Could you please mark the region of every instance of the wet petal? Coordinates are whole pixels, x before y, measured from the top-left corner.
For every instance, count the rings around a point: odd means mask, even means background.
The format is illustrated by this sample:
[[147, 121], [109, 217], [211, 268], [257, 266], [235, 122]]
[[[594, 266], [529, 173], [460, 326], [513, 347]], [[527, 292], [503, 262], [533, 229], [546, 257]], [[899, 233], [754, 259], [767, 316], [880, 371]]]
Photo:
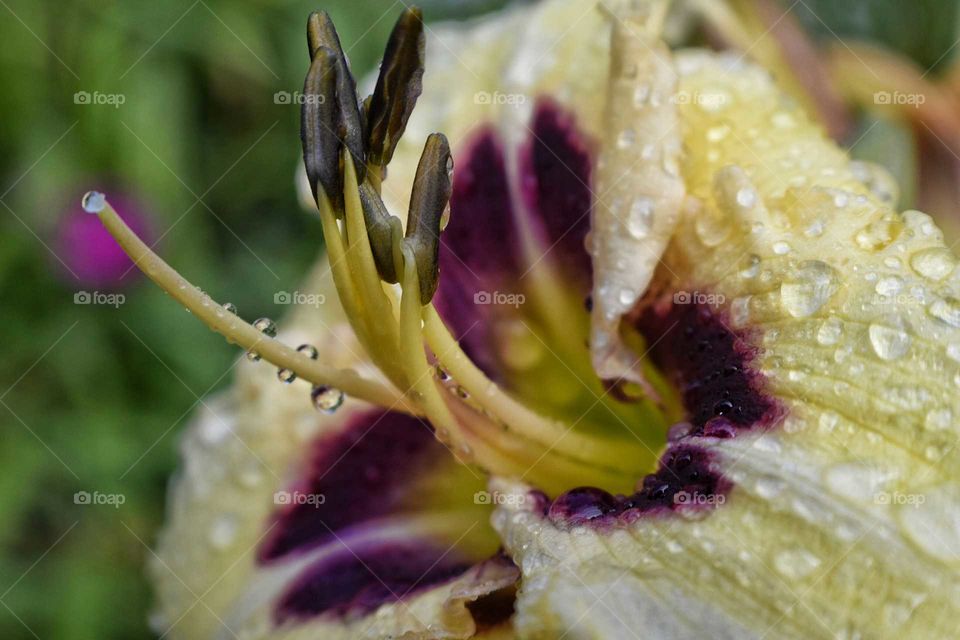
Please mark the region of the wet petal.
[[[485, 481], [453, 458], [425, 423], [409, 416], [366, 406], [350, 399], [331, 417], [313, 410], [306, 386], [277, 384], [275, 372], [243, 362], [237, 385], [203, 411], [182, 440], [183, 470], [171, 488], [168, 520], [150, 568], [160, 594], [156, 626], [174, 637], [228, 637], [241, 632], [253, 637], [379, 637], [391, 628], [426, 635], [428, 629], [443, 629], [452, 637], [470, 637], [479, 627], [501, 630], [503, 621], [494, 614], [509, 601], [517, 575], [509, 560], [494, 560], [499, 543], [488, 526], [489, 506], [474, 495], [485, 488]], [[317, 274], [310, 283], [310, 291], [326, 292], [324, 312], [296, 310], [281, 332], [286, 341], [316, 343], [321, 358], [338, 365], [358, 366], [360, 347], [345, 324], [327, 276]]]
[[[506, 481], [497, 488], [515, 497], [499, 508], [493, 522], [524, 575], [516, 622], [520, 634], [582, 638], [620, 637], [641, 630], [655, 637], [950, 637], [956, 609], [960, 504], [953, 456], [957, 433], [960, 325], [951, 314], [957, 294], [956, 263], [929, 217], [914, 211], [897, 213], [860, 178], [857, 169], [793, 103], [783, 98], [763, 71], [726, 56], [692, 52], [677, 56], [681, 95], [700, 96], [678, 106], [687, 151], [681, 169], [689, 197], [682, 219], [647, 294], [627, 319], [654, 347], [653, 358], [681, 388], [690, 423], [673, 437], [657, 472], [639, 482], [636, 496], [620, 497], [584, 489], [541, 507], [530, 488]], [[697, 482], [675, 467], [678, 454], [687, 456]], [[638, 500], [656, 490], [672, 501], [650, 505]]]

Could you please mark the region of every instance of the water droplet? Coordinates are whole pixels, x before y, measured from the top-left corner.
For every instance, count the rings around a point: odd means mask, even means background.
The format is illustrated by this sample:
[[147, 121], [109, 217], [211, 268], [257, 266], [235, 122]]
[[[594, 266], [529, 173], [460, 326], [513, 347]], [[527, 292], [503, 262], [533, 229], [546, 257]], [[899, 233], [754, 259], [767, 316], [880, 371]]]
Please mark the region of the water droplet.
[[874, 501], [877, 495], [880, 494], [885, 484], [896, 477], [895, 473], [875, 466], [860, 462], [842, 462], [831, 466], [825, 470], [824, 478], [826, 485], [833, 494], [849, 499], [865, 503]]
[[817, 332], [817, 342], [824, 346], [828, 346], [835, 345], [842, 336], [843, 328], [842, 322], [837, 317], [831, 317], [822, 323]]
[[960, 362], [960, 344], [956, 343], [952, 343], [947, 346], [946, 351], [946, 355], [952, 360], [956, 362]]
[[252, 325], [259, 331], [270, 338], [276, 337], [277, 333], [277, 326], [275, 322], [265, 316], [256, 320]]
[[835, 430], [840, 420], [839, 415], [831, 411], [825, 411], [818, 419], [818, 429], [823, 433], [830, 433]]
[[869, 341], [875, 353], [883, 360], [895, 360], [905, 355], [909, 348], [911, 341], [910, 335], [901, 328], [896, 328], [881, 324], [871, 323], [868, 329]]
[[928, 308], [928, 312], [932, 316], [954, 328], [960, 328], [960, 301], [952, 297], [947, 297], [942, 299], [938, 299], [931, 303]]
[[809, 551], [802, 549], [790, 549], [779, 552], [775, 557], [773, 562], [774, 567], [778, 573], [789, 580], [799, 580], [813, 573], [821, 564], [822, 560]]
[[634, 105], [638, 107], [643, 106], [650, 96], [650, 84], [644, 83], [636, 87], [633, 97]]
[[780, 478], [773, 476], [762, 476], [756, 480], [754, 488], [758, 496], [766, 500], [770, 500], [780, 495], [786, 487], [786, 483]]
[[462, 399], [468, 399], [470, 396], [469, 392], [463, 387], [458, 385], [455, 389], [455, 392], [458, 397]]
[[953, 422], [953, 412], [948, 408], [939, 408], [930, 410], [925, 417], [925, 428], [932, 431], [941, 431], [951, 429]]
[[707, 247], [714, 247], [720, 245], [730, 234], [732, 230], [730, 222], [727, 216], [716, 210], [705, 210], [695, 219], [694, 226], [695, 232], [699, 240]]
[[232, 314], [237, 315], [238, 313], [238, 308], [233, 303], [227, 302], [222, 305], [223, 309]]
[[211, 526], [208, 536], [209, 543], [215, 550], [223, 550], [230, 546], [236, 538], [237, 530], [237, 518], [232, 515], [224, 515], [217, 518]]
[[934, 558], [955, 566], [960, 558], [960, 490], [953, 482], [930, 488], [925, 488], [922, 493], [905, 495], [897, 504], [896, 515], [902, 531], [924, 552]]
[[920, 275], [927, 279], [939, 281], [945, 278], [955, 269], [956, 263], [950, 251], [944, 248], [932, 248], [917, 252], [911, 257], [910, 262], [911, 267]]
[[637, 293], [633, 290], [629, 288], [622, 288], [619, 294], [619, 302], [625, 307], [629, 307], [635, 302], [637, 297]]
[[778, 128], [791, 128], [796, 125], [796, 120], [789, 112], [783, 111], [779, 111], [770, 119], [773, 125]]
[[744, 267], [740, 272], [741, 277], [745, 279], [753, 279], [759, 272], [761, 262], [761, 258], [755, 254], [751, 254], [746, 260], [746, 263]]
[[279, 381], [285, 384], [289, 384], [296, 380], [297, 376], [293, 370], [285, 368], [280, 368], [277, 372], [277, 376]]
[[730, 126], [725, 124], [712, 127], [707, 131], [707, 139], [711, 142], [717, 142], [724, 139], [728, 135], [731, 130]]
[[435, 375], [438, 381], [445, 383], [448, 382], [451, 378], [450, 374], [439, 364], [435, 368]]
[[258, 362], [261, 358], [260, 354], [252, 350], [246, 352], [246, 358], [251, 362]]
[[636, 239], [640, 239], [646, 236], [649, 232], [651, 227], [654, 204], [651, 198], [641, 196], [635, 199], [630, 209], [627, 227], [629, 234]]
[[839, 279], [835, 270], [824, 262], [815, 260], [802, 262], [791, 279], [782, 283], [781, 288], [781, 304], [790, 315], [796, 318], [807, 317], [817, 312], [837, 291]]
[[318, 350], [313, 346], [309, 344], [302, 344], [297, 347], [297, 351], [315, 361], [318, 357]]
[[311, 393], [311, 399], [314, 406], [317, 410], [327, 414], [332, 414], [336, 412], [343, 403], [345, 399], [345, 395], [341, 390], [325, 385], [313, 386]]
[[446, 165], [446, 169], [448, 177], [453, 175], [454, 167], [454, 161], [451, 155], [450, 157], [447, 158]]
[[867, 251], [879, 251], [891, 244], [899, 235], [903, 226], [899, 221], [880, 220], [872, 223], [860, 230], [855, 236], [855, 240], [859, 247]]
[[791, 250], [790, 246], [787, 242], [783, 241], [778, 241], [773, 244], [772, 247], [773, 252], [777, 255], [784, 255], [788, 254]]
[[730, 319], [734, 328], [744, 327], [749, 322], [751, 296], [736, 297], [731, 303], [730, 308]]
[[737, 205], [747, 208], [751, 208], [757, 203], [757, 193], [753, 188], [747, 187], [743, 187], [737, 191], [736, 196]]
[[621, 149], [626, 149], [632, 147], [636, 141], [636, 133], [634, 129], [630, 128], [622, 131], [617, 138], [617, 146]]
[[101, 213], [106, 206], [106, 199], [104, 194], [96, 191], [88, 192], [82, 197], [81, 204], [85, 212], [93, 214]]
[[902, 290], [903, 284], [903, 280], [897, 276], [883, 277], [876, 283], [875, 288], [876, 293], [881, 296], [887, 298], [894, 297]]

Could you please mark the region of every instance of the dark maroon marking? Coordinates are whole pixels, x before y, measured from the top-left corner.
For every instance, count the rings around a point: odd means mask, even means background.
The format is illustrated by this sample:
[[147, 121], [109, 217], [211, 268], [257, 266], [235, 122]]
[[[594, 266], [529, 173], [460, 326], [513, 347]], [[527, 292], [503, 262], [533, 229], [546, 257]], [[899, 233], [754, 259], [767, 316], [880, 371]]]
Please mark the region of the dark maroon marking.
[[287, 489], [288, 495], [309, 496], [323, 496], [323, 500], [292, 500], [290, 504], [282, 506], [275, 516], [276, 523], [259, 550], [259, 561], [264, 562], [274, 560], [294, 551], [310, 548], [334, 539], [334, 532], [395, 511], [406, 497], [408, 484], [416, 480], [416, 475], [438, 462], [445, 460], [449, 453], [435, 438], [432, 431], [415, 418], [401, 413], [374, 410], [354, 416], [343, 431], [320, 439], [316, 442], [303, 480]]
[[[679, 389], [690, 421], [694, 427], [692, 435], [705, 435], [709, 423], [713, 435], [724, 438], [730, 427], [741, 429], [762, 425], [770, 426], [781, 412], [775, 401], [762, 392], [762, 376], [750, 367], [757, 351], [748, 343], [749, 335], [736, 333], [730, 329], [720, 309], [714, 306], [697, 304], [675, 304], [670, 302], [664, 305], [653, 305], [640, 314], [635, 325], [653, 347], [652, 357], [657, 366], [673, 378]], [[713, 422], [717, 417], [724, 420]]]
[[548, 517], [555, 522], [567, 526], [574, 526], [592, 522], [609, 524], [618, 518], [630, 519], [648, 512], [664, 512], [715, 505], [714, 497], [724, 493], [729, 489], [729, 484], [717, 470], [707, 451], [694, 445], [683, 444], [671, 446], [662, 457], [657, 471], [644, 477], [637, 491], [629, 496], [614, 496], [597, 488], [585, 487], [574, 489], [559, 496], [549, 508]]
[[751, 367], [757, 351], [751, 345], [751, 336], [731, 331], [719, 308], [695, 304], [685, 305], [668, 302], [649, 306], [633, 316], [632, 321], [653, 347], [653, 358], [660, 370], [672, 375], [680, 390], [689, 421], [675, 425], [657, 471], [644, 477], [636, 492], [629, 496], [613, 496], [597, 488], [577, 488], [562, 494], [549, 506], [548, 517], [559, 525], [572, 526], [589, 522], [602, 525], [620, 521], [630, 521], [643, 514], [654, 512], [664, 513], [684, 509], [712, 508], [718, 504], [717, 496], [725, 495], [732, 486], [723, 476], [707, 450], [690, 442], [691, 437], [731, 438], [744, 429], [772, 426], [783, 416], [783, 409], [775, 400], [762, 392], [762, 375]]
[[457, 154], [450, 205], [451, 209], [450, 221], [443, 231], [443, 240], [447, 250], [441, 252], [444, 267], [467, 265], [472, 273], [479, 277], [500, 279], [511, 276], [520, 265], [516, 254], [517, 243], [515, 222], [503, 149], [492, 128], [484, 128], [475, 134], [464, 150]]
[[577, 279], [577, 284], [588, 289], [592, 272], [590, 257], [585, 247], [585, 242], [590, 226], [590, 213], [592, 205], [591, 183], [593, 160], [587, 140], [577, 128], [574, 117], [553, 100], [541, 97], [535, 106], [530, 139], [521, 152], [521, 183], [524, 202], [531, 212], [530, 219], [535, 231], [543, 233], [543, 245], [550, 248], [550, 256], [568, 275]]
[[495, 309], [490, 305], [476, 304], [476, 296], [484, 292], [520, 293], [509, 289], [522, 269], [519, 262], [520, 251], [503, 151], [492, 128], [487, 127], [477, 132], [462, 151], [457, 152], [452, 195], [450, 220], [442, 235], [439, 258], [441, 275], [439, 289], [434, 301], [440, 315], [475, 363], [490, 376], [496, 377], [496, 364], [489, 346], [489, 316]]
[[472, 565], [442, 544], [404, 543], [382, 543], [364, 548], [344, 548], [306, 568], [281, 597], [276, 606], [273, 618], [277, 624], [300, 621], [324, 614], [338, 618], [355, 618], [372, 612], [382, 604], [396, 602], [422, 590], [453, 579], [465, 572]]

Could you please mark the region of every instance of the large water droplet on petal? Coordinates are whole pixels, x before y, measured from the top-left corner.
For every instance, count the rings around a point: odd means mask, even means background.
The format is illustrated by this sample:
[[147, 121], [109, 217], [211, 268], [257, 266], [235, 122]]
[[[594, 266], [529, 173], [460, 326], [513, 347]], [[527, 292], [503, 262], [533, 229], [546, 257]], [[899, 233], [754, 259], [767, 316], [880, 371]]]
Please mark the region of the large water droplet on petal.
[[929, 556], [954, 566], [960, 564], [960, 490], [955, 484], [946, 484], [938, 487], [922, 489], [915, 493], [901, 494], [896, 504], [896, 513], [901, 529], [912, 542]]
[[831, 317], [822, 323], [817, 332], [817, 342], [822, 345], [827, 346], [835, 345], [841, 338], [843, 330], [843, 324], [837, 317]]
[[934, 300], [928, 307], [928, 313], [935, 318], [955, 328], [960, 328], [960, 300], [952, 297], [946, 297], [946, 298]]
[[905, 355], [909, 348], [911, 341], [910, 335], [904, 329], [876, 323], [871, 323], [868, 329], [869, 341], [875, 353], [883, 360], [895, 360]]
[[784, 281], [781, 286], [781, 303], [786, 311], [795, 318], [807, 317], [817, 312], [833, 295], [837, 291], [839, 279], [835, 270], [822, 261], [807, 261], [801, 264], [790, 280]]
[[912, 256], [910, 260], [911, 267], [920, 275], [928, 279], [938, 281], [943, 280], [954, 270], [956, 263], [950, 251], [945, 248], [932, 248], [919, 251]]
[[902, 222], [894, 221], [881, 220], [872, 223], [863, 228], [856, 234], [855, 239], [858, 246], [867, 251], [878, 251], [884, 248], [894, 241], [899, 235], [903, 226]]

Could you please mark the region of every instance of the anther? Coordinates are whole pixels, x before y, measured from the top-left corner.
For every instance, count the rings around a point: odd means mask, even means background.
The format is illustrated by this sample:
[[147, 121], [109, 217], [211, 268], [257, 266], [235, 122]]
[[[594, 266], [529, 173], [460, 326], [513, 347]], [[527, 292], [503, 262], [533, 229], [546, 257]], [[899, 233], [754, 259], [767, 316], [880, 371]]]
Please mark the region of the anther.
[[422, 305], [430, 302], [437, 288], [439, 280], [439, 240], [442, 219], [449, 204], [452, 190], [451, 169], [452, 159], [448, 142], [443, 134], [435, 133], [428, 137], [418, 166], [412, 191], [406, 234], [406, 240], [413, 250], [416, 260]]

